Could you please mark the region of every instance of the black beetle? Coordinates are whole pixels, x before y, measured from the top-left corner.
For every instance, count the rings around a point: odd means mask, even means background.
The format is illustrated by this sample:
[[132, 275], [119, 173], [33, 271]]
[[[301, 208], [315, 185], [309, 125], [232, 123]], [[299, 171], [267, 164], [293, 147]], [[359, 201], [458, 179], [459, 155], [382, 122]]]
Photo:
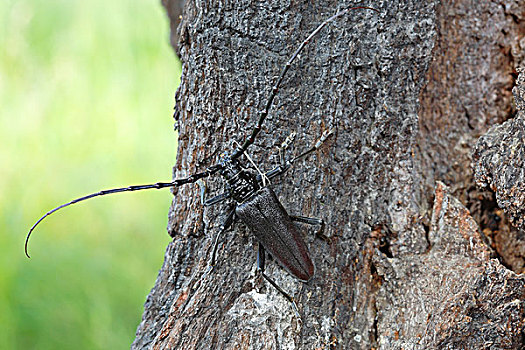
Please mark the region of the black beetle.
[[264, 110], [260, 114], [258, 122], [245, 142], [230, 154], [226, 152], [222, 154], [218, 163], [209, 167], [202, 172], [168, 182], [158, 182], [154, 184], [141, 185], [105, 190], [72, 200], [49, 211], [36, 222], [30, 229], [25, 242], [25, 253], [29, 259], [28, 244], [31, 234], [38, 224], [48, 216], [60, 209], [84, 200], [113, 193], [180, 186], [191, 183], [218, 173], [224, 177], [227, 183], [225, 192], [206, 201], [204, 205], [212, 205], [231, 198], [235, 201], [234, 209], [230, 212], [215, 239], [210, 264], [211, 269], [215, 264], [216, 256], [220, 234], [229, 228], [234, 222], [236, 217], [240, 218], [251, 230], [259, 242], [257, 261], [258, 269], [264, 278], [271, 284], [296, 307], [294, 299], [264, 273], [265, 249], [290, 273], [301, 281], [308, 281], [314, 274], [314, 265], [309, 255], [308, 248], [293, 221], [321, 226], [320, 232], [325, 228], [322, 220], [299, 216], [290, 216], [286, 211], [269, 185], [271, 179], [284, 173], [299, 159], [318, 149], [332, 132], [330, 129], [325, 131], [313, 147], [287, 162], [281, 152], [293, 142], [294, 132], [285, 140], [279, 150], [281, 164], [264, 174], [253, 164], [257, 172], [249, 168], [243, 168], [239, 161], [240, 155], [246, 155], [246, 151], [254, 142], [262, 127], [285, 75], [300, 52], [321, 29], [329, 23], [352, 10], [365, 9], [380, 12], [373, 8], [361, 6], [342, 10], [320, 24], [299, 46], [283, 68], [277, 82], [272, 88]]

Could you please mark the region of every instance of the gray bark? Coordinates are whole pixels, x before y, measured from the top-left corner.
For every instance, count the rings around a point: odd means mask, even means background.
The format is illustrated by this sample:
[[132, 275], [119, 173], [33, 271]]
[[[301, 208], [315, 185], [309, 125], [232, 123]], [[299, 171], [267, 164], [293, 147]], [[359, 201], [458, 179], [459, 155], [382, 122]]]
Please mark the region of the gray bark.
[[494, 126], [483, 136], [477, 142], [474, 154], [475, 176], [478, 186], [492, 188], [495, 192], [498, 205], [505, 210], [513, 224], [521, 229], [525, 229], [525, 127], [525, 75], [522, 69], [516, 86], [513, 90], [518, 111], [515, 117], [499, 125]]
[[[290, 214], [321, 217], [326, 221], [327, 241], [315, 238], [314, 229], [301, 226], [317, 269], [314, 278], [307, 283], [299, 282], [270, 260], [266, 272], [297, 299], [301, 316], [298, 320], [288, 302], [255, 272], [256, 242], [241, 223], [223, 236], [219, 251], [219, 262], [213, 274], [205, 275], [214, 237], [227, 213], [228, 204], [204, 208], [196, 184], [175, 189], [168, 230], [173, 239], [166, 252], [165, 261], [148, 299], [133, 348], [180, 349], [432, 349], [520, 349], [524, 344], [525, 277], [508, 268], [521, 272], [523, 258], [513, 249], [524, 245], [518, 230], [510, 227], [489, 193], [476, 189], [470, 165], [475, 141], [491, 127], [513, 116], [511, 92], [516, 65], [523, 60], [523, 5], [516, 1], [451, 1], [390, 1], [372, 5], [382, 12], [354, 11], [323, 29], [293, 64], [254, 148], [248, 153], [266, 171], [277, 163], [277, 148], [293, 129], [299, 135], [291, 151], [297, 153], [309, 147], [327, 128], [335, 128], [335, 134], [317, 151], [272, 185]], [[214, 164], [221, 152], [235, 147], [232, 141], [242, 142], [251, 130], [281, 68], [301, 41], [327, 17], [353, 4], [343, 1], [275, 1], [271, 2], [187, 0], [179, 30], [179, 46], [183, 75], [176, 97], [176, 124], [179, 130], [179, 149], [173, 176], [183, 177]], [[207, 179], [208, 195], [219, 194], [224, 185], [220, 177]], [[494, 245], [495, 237], [515, 237], [513, 248]], [[482, 220], [496, 214], [502, 219], [492, 226]]]

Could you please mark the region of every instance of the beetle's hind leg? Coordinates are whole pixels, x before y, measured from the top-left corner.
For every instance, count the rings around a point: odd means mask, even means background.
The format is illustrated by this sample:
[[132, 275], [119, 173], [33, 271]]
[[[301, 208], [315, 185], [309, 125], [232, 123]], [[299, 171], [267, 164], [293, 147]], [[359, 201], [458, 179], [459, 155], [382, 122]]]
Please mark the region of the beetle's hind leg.
[[301, 216], [296, 216], [290, 215], [291, 220], [294, 221], [303, 223], [311, 225], [318, 225], [320, 226], [319, 230], [316, 231], [316, 236], [321, 239], [328, 241], [329, 237], [324, 234], [325, 227], [325, 223], [323, 219], [313, 218]]
[[257, 267], [258, 271], [264, 278], [267, 281], [282, 295], [291, 303], [295, 313], [299, 319], [301, 319], [294, 297], [289, 294], [285, 291], [272, 279], [264, 272], [265, 264], [265, 250], [263, 245], [259, 243], [258, 245], [257, 260]]

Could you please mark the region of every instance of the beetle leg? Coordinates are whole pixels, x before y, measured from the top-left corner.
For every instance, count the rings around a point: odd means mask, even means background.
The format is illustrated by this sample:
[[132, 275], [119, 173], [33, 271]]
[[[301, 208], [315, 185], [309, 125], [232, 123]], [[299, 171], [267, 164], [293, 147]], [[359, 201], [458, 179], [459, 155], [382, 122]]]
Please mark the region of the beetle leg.
[[290, 215], [290, 218], [294, 221], [301, 222], [306, 224], [315, 225], [321, 225], [324, 230], [325, 223], [324, 225], [324, 220], [320, 219], [307, 217], [301, 216], [296, 216]]
[[[281, 175], [288, 170], [291, 166], [292, 165], [288, 162], [284, 164], [286, 165], [280, 165], [269, 171], [265, 173], [266, 178], [271, 179], [277, 176], [279, 176]], [[259, 181], [260, 176], [258, 176], [257, 178]]]
[[316, 236], [324, 240], [328, 240], [328, 238], [324, 233], [325, 227], [325, 223], [323, 219], [313, 218], [301, 216], [296, 216], [290, 215], [291, 220], [294, 221], [303, 223], [311, 225], [319, 225], [320, 227], [318, 231], [316, 232]]
[[231, 193], [228, 191], [211, 198], [204, 201], [204, 205], [207, 206], [213, 205], [223, 201], [231, 197]]
[[219, 231], [216, 235], [214, 239], [214, 243], [211, 258], [209, 262], [207, 271], [204, 274], [201, 278], [202, 279], [208, 275], [214, 268], [216, 264], [216, 257], [219, 243], [219, 239], [222, 233], [229, 229], [234, 223], [235, 219], [235, 208], [232, 209], [228, 215]]
[[265, 264], [265, 253], [264, 246], [260, 242], [258, 246], [257, 259], [257, 267], [260, 274], [282, 295], [291, 303], [295, 313], [299, 319], [301, 319], [298, 310], [294, 297], [289, 294], [282, 289], [275, 281], [265, 274], [264, 270]]

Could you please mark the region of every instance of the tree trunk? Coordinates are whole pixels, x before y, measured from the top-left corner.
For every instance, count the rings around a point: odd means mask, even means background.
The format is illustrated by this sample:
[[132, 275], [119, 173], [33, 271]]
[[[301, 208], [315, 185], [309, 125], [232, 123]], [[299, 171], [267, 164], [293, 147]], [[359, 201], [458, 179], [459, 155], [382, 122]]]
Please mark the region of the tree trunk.
[[[300, 154], [330, 127], [336, 130], [323, 146], [272, 184], [288, 213], [325, 219], [325, 241], [316, 237], [314, 228], [300, 225], [316, 267], [315, 276], [307, 283], [300, 282], [273, 261], [267, 261], [267, 273], [297, 300], [300, 318], [296, 316], [288, 301], [255, 272], [256, 241], [241, 222], [222, 236], [216, 269], [206, 276], [214, 238], [226, 216], [229, 204], [202, 207], [199, 185], [188, 185], [175, 189], [168, 230], [174, 241], [168, 246], [163, 267], [145, 305], [145, 312], [132, 348], [181, 349], [486, 349], [519, 349], [524, 346], [525, 286], [524, 267], [525, 235], [511, 226], [489, 190], [476, 190], [470, 163], [476, 140], [493, 125], [514, 117], [511, 93], [517, 66], [524, 63], [524, 10], [523, 1], [422, 1], [372, 2], [381, 13], [357, 9], [327, 25], [293, 63], [254, 147], [247, 152], [261, 169], [268, 170], [278, 164], [278, 147], [293, 130], [299, 135], [288, 153]], [[283, 66], [298, 46], [320, 23], [338, 11], [353, 5], [342, 1], [275, 1], [271, 2], [187, 0], [178, 30], [183, 79], [176, 95], [176, 125], [179, 130], [179, 148], [174, 177], [180, 178], [214, 165], [222, 151], [231, 150], [249, 135]], [[216, 176], [206, 179], [207, 197], [224, 190], [224, 179]], [[513, 186], [524, 186], [524, 178], [517, 175]], [[169, 10], [177, 1], [164, 1]], [[479, 145], [479, 158], [485, 154]]]

